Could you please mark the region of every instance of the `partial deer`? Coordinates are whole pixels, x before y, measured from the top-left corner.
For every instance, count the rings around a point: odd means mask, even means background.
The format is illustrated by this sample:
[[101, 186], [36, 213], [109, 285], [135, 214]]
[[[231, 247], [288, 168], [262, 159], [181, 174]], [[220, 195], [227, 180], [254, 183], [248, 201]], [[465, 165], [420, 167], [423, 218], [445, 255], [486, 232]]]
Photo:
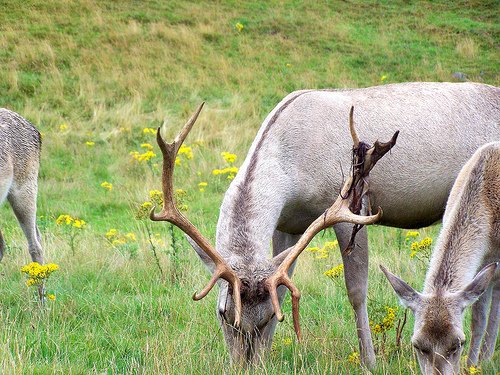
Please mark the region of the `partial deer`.
[[[33, 261], [43, 264], [43, 257], [40, 233], [36, 225], [36, 210], [38, 178], [41, 144], [41, 136], [34, 126], [28, 121], [15, 112], [0, 107], [0, 205], [7, 198], [27, 239], [29, 252]], [[5, 242], [0, 230], [0, 261], [5, 253]]]
[[465, 336], [462, 325], [464, 309], [472, 303], [472, 334], [467, 365], [477, 365], [479, 359], [486, 360], [491, 359], [498, 333], [500, 317], [500, 274], [499, 270], [500, 252], [500, 141], [485, 145], [477, 150], [461, 170], [451, 191], [443, 219], [443, 225], [431, 258], [422, 293], [416, 291], [406, 283], [381, 266], [383, 271], [403, 304], [411, 309], [415, 316], [415, 322], [412, 343], [415, 349], [422, 373], [427, 375], [434, 374], [446, 375], [459, 374], [461, 353], [465, 342]]
[[228, 255], [219, 253], [181, 213], [176, 206], [173, 193], [173, 174], [177, 153], [203, 107], [203, 102], [172, 143], [165, 144], [159, 128], [157, 134], [157, 141], [163, 155], [163, 210], [157, 215], [153, 207], [149, 218], [154, 221], [168, 221], [184, 231], [192, 244], [211, 267], [213, 277], [205, 288], [200, 293], [193, 296], [196, 301], [205, 297], [219, 279], [229, 282], [234, 309], [222, 311], [218, 308], [222, 318], [221, 322], [225, 328], [232, 331], [228, 342], [233, 358], [237, 357], [244, 366], [248, 360], [260, 358], [255, 355], [255, 350], [270, 344], [268, 336], [261, 336], [261, 323], [267, 323], [274, 315], [280, 322], [284, 318], [280, 306], [280, 296], [278, 296], [278, 287], [284, 286], [292, 292], [292, 313], [295, 332], [300, 341], [299, 308], [300, 292], [290, 279], [291, 273], [297, 258], [317, 233], [324, 229], [341, 222], [346, 222], [355, 224], [352, 234], [352, 240], [363, 225], [372, 224], [381, 218], [382, 212], [380, 208], [376, 215], [362, 216], [356, 214], [351, 211], [360, 212], [368, 189], [367, 182], [369, 173], [379, 159], [387, 153], [395, 144], [398, 132], [386, 143], [375, 142], [373, 146], [360, 142], [354, 127], [352, 106], [349, 116], [350, 130], [354, 145], [353, 150], [353, 166], [350, 176], [345, 182], [339, 195], [332, 205], [307, 228], [296, 244], [272, 259], [265, 257], [253, 257], [250, 252], [245, 258], [236, 253]]
[[[264, 262], [279, 264], [285, 255], [284, 251], [295, 244], [310, 224], [330, 206], [333, 198], [341, 189], [345, 172], [351, 163], [352, 139], [346, 130], [346, 115], [353, 104], [356, 109], [356, 128], [364, 139], [389, 139], [396, 128], [400, 130], [397, 157], [385, 156], [371, 173], [368, 194], [373, 207], [383, 206], [384, 214], [379, 224], [403, 228], [415, 228], [430, 225], [441, 218], [449, 192], [461, 167], [478, 147], [493, 140], [500, 140], [500, 89], [488, 85], [468, 83], [405, 83], [358, 89], [332, 90], [304, 90], [291, 93], [280, 102], [265, 119], [238, 173], [225, 194], [218, 221], [215, 247], [222, 258], [230, 260], [236, 273], [245, 272], [255, 277], [244, 279], [242, 292], [247, 303], [241, 314], [241, 329], [248, 333], [248, 339], [242, 341], [233, 327], [235, 320], [234, 288], [223, 279], [220, 284], [217, 312], [233, 361], [257, 361], [260, 354], [270, 347], [277, 321], [263, 282], [270, 274], [269, 266], [261, 266]], [[366, 228], [357, 233], [353, 252], [342, 252], [347, 293], [354, 312], [362, 362], [370, 368], [376, 363], [370, 331], [366, 299], [368, 280], [368, 250]], [[338, 222], [334, 229], [341, 248], [345, 250], [351, 238], [352, 225]], [[214, 262], [196, 244], [191, 243], [209, 269], [215, 270]], [[287, 288], [279, 287], [278, 294], [280, 304]], [[268, 260], [271, 240], [273, 260]]]

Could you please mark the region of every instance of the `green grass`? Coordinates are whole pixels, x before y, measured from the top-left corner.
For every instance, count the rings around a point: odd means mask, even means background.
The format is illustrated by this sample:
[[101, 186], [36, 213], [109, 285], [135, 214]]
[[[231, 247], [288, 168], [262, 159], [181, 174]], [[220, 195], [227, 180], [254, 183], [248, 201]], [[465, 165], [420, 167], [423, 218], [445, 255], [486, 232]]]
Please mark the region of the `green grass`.
[[[33, 122], [44, 135], [39, 197], [39, 220], [47, 260], [61, 266], [48, 282], [49, 292], [56, 294], [56, 301], [50, 301], [40, 310], [18, 269], [29, 261], [24, 238], [8, 206], [0, 208], [0, 224], [9, 247], [0, 269], [0, 373], [221, 373], [230, 363], [214, 314], [216, 291], [197, 304], [189, 297], [210, 278], [200, 261], [178, 231], [179, 254], [171, 254], [169, 225], [135, 219], [139, 205], [147, 199], [149, 191], [161, 187], [157, 156], [149, 166], [133, 161], [129, 153], [140, 150], [141, 143], [154, 143], [154, 136], [142, 132], [143, 127], [156, 127], [166, 120], [172, 136], [200, 101], [208, 102], [187, 143], [203, 142], [194, 149], [194, 158], [176, 169], [176, 186], [187, 191], [188, 216], [213, 242], [220, 201], [229, 181], [212, 175], [211, 170], [225, 166], [220, 151], [236, 152], [239, 166], [264, 117], [288, 92], [302, 88], [359, 87], [405, 81], [451, 81], [453, 72], [463, 72], [472, 80], [498, 85], [498, 14], [495, 2], [419, 2], [385, 1], [313, 2], [202, 1], [193, 3], [179, 1], [117, 2], [30, 1], [0, 0], [0, 106], [15, 110]], [[357, 347], [354, 319], [342, 282], [330, 282], [322, 273], [340, 262], [340, 255], [332, 253], [328, 259], [315, 259], [311, 252], [302, 255], [294, 279], [303, 293], [301, 308], [304, 343], [295, 343], [288, 299], [284, 304], [286, 319], [277, 329], [274, 351], [256, 373], [364, 373], [359, 367], [346, 360]], [[425, 264], [409, 259], [409, 249], [398, 246], [403, 233], [393, 228], [370, 227], [370, 314], [373, 318], [384, 305], [397, 306], [397, 301], [377, 267], [382, 262], [419, 289], [425, 273]], [[418, 374], [409, 341], [413, 320], [409, 316], [400, 351], [379, 352], [377, 374]], [[137, 256], [111, 246], [103, 235], [112, 228], [137, 234]], [[70, 247], [68, 234], [54, 223], [60, 213], [82, 218], [88, 223], [77, 238], [74, 255]], [[157, 246], [162, 278], [149, 244], [147, 229], [167, 242]], [[113, 190], [107, 191], [99, 185], [104, 181], [112, 182]], [[198, 182], [208, 181], [206, 192], [198, 192]], [[498, 371], [491, 365], [483, 367], [484, 375]], [[424, 232], [435, 237], [439, 228], [433, 227]], [[239, 22], [245, 26], [239, 33], [234, 25]], [[392, 331], [387, 342], [395, 342]]]

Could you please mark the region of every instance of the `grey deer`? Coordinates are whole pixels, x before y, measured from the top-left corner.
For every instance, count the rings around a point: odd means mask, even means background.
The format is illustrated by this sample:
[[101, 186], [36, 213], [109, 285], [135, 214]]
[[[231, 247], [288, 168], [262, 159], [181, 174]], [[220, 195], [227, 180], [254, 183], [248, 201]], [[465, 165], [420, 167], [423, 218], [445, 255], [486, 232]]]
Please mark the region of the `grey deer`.
[[[345, 130], [346, 116], [352, 104], [356, 107], [356, 127], [365, 139], [389, 138], [395, 128], [400, 130], [397, 158], [385, 157], [371, 174], [369, 196], [373, 207], [382, 206], [385, 212], [379, 224], [403, 228], [414, 228], [430, 225], [441, 218], [450, 189], [461, 167], [479, 146], [492, 140], [500, 140], [500, 89], [488, 85], [468, 83], [407, 83], [357, 89], [335, 90], [305, 90], [290, 93], [266, 117], [238, 173], [225, 194], [218, 219], [215, 249], [237, 275], [243, 271], [257, 276], [244, 285], [240, 330], [232, 329], [235, 321], [234, 288], [225, 281], [221, 281], [216, 311], [232, 360], [254, 362], [270, 347], [277, 321], [270, 296], [264, 284], [272, 263], [278, 264], [286, 255], [285, 250], [294, 245], [308, 226], [330, 206], [334, 192], [339, 192], [343, 182], [342, 173], [351, 163], [352, 139]], [[361, 357], [365, 366], [374, 367], [375, 359], [367, 312], [368, 252], [366, 229], [361, 229], [357, 235], [353, 252], [342, 252], [345, 279], [349, 300], [354, 310]], [[339, 222], [334, 229], [341, 248], [345, 249], [351, 238], [351, 225]], [[214, 263], [196, 244], [192, 243], [203, 262], [213, 271]], [[281, 286], [278, 291], [280, 304], [287, 288]], [[239, 339], [241, 330], [245, 330], [246, 340]], [[271, 240], [273, 260], [268, 260]]]
[[443, 225], [431, 258], [422, 293], [418, 293], [413, 288], [381, 266], [383, 271], [403, 304], [411, 309], [415, 316], [414, 332], [412, 339], [422, 373], [427, 375], [436, 374], [444, 375], [459, 374], [460, 368], [460, 357], [465, 341], [465, 336], [462, 325], [464, 309], [472, 303], [472, 334], [468, 358], [468, 366], [477, 365], [480, 353], [482, 361], [492, 358], [499, 327], [500, 313], [500, 274], [498, 265], [500, 260], [500, 142], [494, 142], [481, 147], [464, 166], [460, 172], [450, 194], [443, 219]]
[[[351, 244], [362, 225], [371, 224], [380, 219], [382, 212], [380, 208], [378, 214], [371, 216], [361, 216], [357, 214], [362, 210], [363, 201], [366, 196], [369, 173], [375, 165], [395, 144], [399, 132], [394, 134], [392, 139], [386, 143], [377, 142], [372, 146], [360, 141], [354, 126], [352, 106], [349, 116], [349, 126], [353, 142], [353, 166], [351, 172], [335, 202], [306, 229], [297, 243], [273, 259], [263, 258], [254, 259], [248, 258], [247, 266], [236, 269], [233, 262], [240, 259], [225, 259], [177, 209], [173, 194], [173, 174], [177, 152], [196, 120], [204, 104], [202, 103], [171, 144], [165, 143], [159, 129], [157, 133], [157, 141], [163, 155], [163, 208], [160, 214], [155, 214], [155, 208], [151, 210], [150, 218], [155, 221], [169, 221], [185, 232], [189, 240], [203, 256], [209, 258], [213, 264], [212, 271], [214, 275], [204, 290], [192, 298], [198, 300], [205, 297], [219, 279], [224, 280], [230, 284], [233, 291], [232, 297], [235, 308], [229, 327], [235, 332], [235, 340], [230, 343], [231, 349], [239, 351], [246, 346], [252, 351], [256, 343], [244, 344], [247, 340], [255, 340], [254, 334], [259, 334], [259, 330], [248, 324], [247, 314], [260, 313], [258, 308], [263, 296], [270, 301], [274, 310], [268, 312], [275, 315], [279, 321], [283, 320], [277, 288], [284, 284], [292, 293], [292, 308], [294, 328], [300, 341], [299, 306], [300, 292], [290, 279], [291, 271], [297, 258], [318, 232], [339, 222], [348, 222], [356, 224], [352, 234]], [[260, 295], [253, 293], [254, 284], [259, 285]], [[247, 362], [245, 357], [240, 356], [240, 363], [245, 366]]]
[[[33, 261], [43, 264], [43, 257], [40, 233], [36, 225], [36, 210], [39, 164], [40, 164], [41, 138], [40, 134], [32, 124], [15, 112], [0, 107], [0, 205], [7, 198], [27, 239], [29, 252]], [[5, 253], [5, 242], [0, 230], [0, 261]]]

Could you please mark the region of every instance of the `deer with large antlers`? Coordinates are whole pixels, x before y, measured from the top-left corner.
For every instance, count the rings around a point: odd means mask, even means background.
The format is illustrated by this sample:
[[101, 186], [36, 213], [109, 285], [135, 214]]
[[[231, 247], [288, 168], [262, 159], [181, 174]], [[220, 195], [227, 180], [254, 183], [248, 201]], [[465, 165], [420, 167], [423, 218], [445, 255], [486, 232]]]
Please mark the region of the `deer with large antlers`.
[[[193, 245], [202, 256], [208, 256], [213, 264], [213, 275], [207, 286], [200, 293], [192, 295], [194, 300], [199, 300], [206, 296], [220, 278], [230, 284], [234, 312], [234, 316], [229, 317], [219, 310], [227, 325], [236, 333], [232, 336], [238, 340], [231, 341], [231, 349], [240, 351], [244, 348], [247, 352], [239, 358], [247, 360], [253, 357], [255, 349], [262, 346], [253, 341], [262, 339], [259, 326], [248, 324], [248, 317], [242, 321], [242, 314], [253, 314], [255, 304], [262, 302], [263, 298], [271, 303], [265, 322], [270, 320], [272, 314], [281, 322], [284, 317], [281, 311], [278, 289], [282, 284], [292, 292], [292, 311], [294, 328], [299, 341], [301, 337], [299, 321], [299, 306], [300, 292], [290, 279], [290, 274], [296, 260], [317, 233], [340, 222], [352, 223], [356, 225], [353, 231], [353, 239], [361, 226], [375, 223], [383, 215], [380, 207], [377, 215], [361, 216], [352, 212], [351, 208], [359, 213], [363, 200], [366, 196], [368, 175], [378, 160], [394, 146], [399, 132], [395, 133], [390, 141], [386, 143], [375, 142], [372, 147], [360, 141], [354, 127], [352, 106], [349, 115], [349, 126], [353, 142], [353, 168], [338, 197], [330, 207], [310, 225], [301, 236], [297, 243], [272, 260], [265, 258], [252, 259], [243, 267], [239, 264], [231, 264], [232, 259], [225, 259], [178, 209], [175, 204], [173, 184], [173, 175], [177, 153], [196, 120], [203, 107], [203, 102], [171, 143], [165, 143], [159, 128], [157, 134], [157, 141], [163, 155], [163, 171], [162, 175], [163, 207], [160, 213], [156, 215], [154, 207], [149, 215], [152, 221], [167, 221], [177, 226], [187, 235]], [[256, 286], [251, 283], [257, 283], [261, 296], [253, 294], [251, 288]], [[259, 271], [255, 272], [256, 267]]]
[[[379, 224], [404, 228], [414, 228], [432, 224], [441, 217], [451, 186], [462, 165], [479, 146], [493, 139], [500, 140], [499, 109], [500, 90], [491, 86], [478, 84], [410, 83], [349, 90], [305, 90], [292, 93], [283, 99], [265, 119], [240, 170], [225, 194], [217, 226], [215, 250], [204, 240], [190, 241], [201, 259], [214, 274], [212, 281], [196, 298], [203, 297], [220, 276], [217, 313], [233, 362], [258, 361], [260, 353], [270, 346], [278, 318], [282, 318], [279, 308], [287, 288], [292, 289], [293, 303], [297, 307], [299, 293], [286, 278], [292, 275], [297, 248], [293, 248], [308, 228], [332, 204], [333, 198], [343, 187], [342, 169], [352, 163], [352, 138], [346, 130], [346, 118], [352, 104], [356, 107], [356, 127], [364, 139], [390, 138], [395, 129], [400, 129], [397, 158], [383, 158], [370, 174], [368, 200], [350, 198], [354, 213], [363, 201], [385, 209]], [[341, 222], [333, 226], [341, 248], [353, 250], [342, 252], [347, 293], [354, 310], [362, 362], [371, 367], [376, 363], [370, 332], [366, 300], [368, 273], [368, 251], [366, 228], [359, 230], [352, 244], [352, 224]], [[181, 218], [180, 223], [193, 238], [198, 236], [197, 230]], [[271, 239], [273, 257], [269, 258]], [[163, 186], [170, 186], [168, 177]], [[276, 292], [273, 286], [282, 284]]]

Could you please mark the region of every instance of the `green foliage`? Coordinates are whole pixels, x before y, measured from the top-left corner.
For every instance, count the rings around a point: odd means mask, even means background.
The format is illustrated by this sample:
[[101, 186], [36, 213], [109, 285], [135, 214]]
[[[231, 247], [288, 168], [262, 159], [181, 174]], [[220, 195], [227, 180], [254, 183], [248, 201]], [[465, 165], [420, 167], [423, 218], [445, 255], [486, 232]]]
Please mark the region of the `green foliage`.
[[[175, 186], [188, 192], [187, 215], [213, 243], [220, 202], [229, 182], [225, 175], [213, 175], [212, 170], [240, 165], [265, 115], [290, 91], [306, 88], [357, 87], [405, 81], [450, 81], [458, 70], [473, 80], [498, 85], [498, 10], [494, 1], [457, 2], [357, 1], [342, 2], [214, 1], [185, 2], [152, 0], [147, 2], [85, 1], [8, 1], [0, 1], [0, 106], [13, 109], [37, 125], [43, 136], [42, 167], [39, 186], [39, 222], [47, 261], [61, 265], [49, 284], [56, 298], [41, 309], [33, 303], [19, 268], [29, 262], [24, 237], [8, 206], [0, 207], [1, 228], [9, 248], [0, 267], [0, 373], [218, 373], [230, 363], [214, 313], [216, 291], [197, 304], [189, 296], [210, 277], [179, 231], [171, 232], [167, 224], [141, 221], [135, 216], [141, 204], [149, 199], [149, 191], [160, 188], [160, 158], [153, 134], [142, 131], [167, 122], [172, 136], [201, 100], [208, 102], [187, 141], [194, 155], [176, 168]], [[295, 372], [349, 374], [363, 373], [355, 362], [347, 360], [357, 348], [353, 314], [340, 280], [332, 283], [323, 273], [340, 264], [340, 259], [318, 259], [304, 254], [293, 278], [303, 293], [301, 308], [304, 342], [298, 345], [293, 338], [290, 299], [284, 300], [285, 322], [278, 326], [272, 353], [258, 372], [274, 374]], [[398, 304], [376, 265], [383, 263], [418, 288], [425, 274], [425, 263], [411, 261], [400, 232], [389, 228], [371, 228], [370, 309]], [[410, 315], [397, 354], [380, 357], [376, 374], [412, 374], [417, 372], [409, 341], [413, 321]], [[87, 225], [75, 244], [56, 227], [55, 218], [62, 213], [86, 219]], [[140, 150], [143, 143], [152, 143], [156, 156], [143, 163], [129, 154]], [[137, 239], [113, 244], [105, 235], [112, 227], [124, 235], [132, 232]], [[221, 151], [238, 154], [234, 165], [221, 157]], [[113, 185], [109, 191], [100, 186], [105, 180]], [[436, 227], [424, 234], [435, 238]], [[323, 247], [324, 237], [316, 245]]]

